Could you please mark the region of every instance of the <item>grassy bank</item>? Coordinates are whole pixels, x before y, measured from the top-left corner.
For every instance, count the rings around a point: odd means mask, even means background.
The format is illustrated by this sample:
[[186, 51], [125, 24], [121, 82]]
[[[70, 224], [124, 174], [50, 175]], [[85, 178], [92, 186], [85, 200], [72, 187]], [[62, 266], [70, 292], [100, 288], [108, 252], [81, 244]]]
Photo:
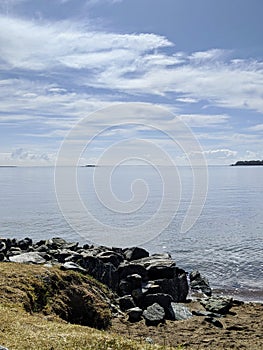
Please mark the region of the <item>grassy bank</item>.
[[[61, 271], [57, 268], [47, 268], [43, 266], [39, 266], [10, 263], [0, 263], [0, 344], [12, 350], [34, 350], [87, 349], [102, 350], [110, 349], [114, 350], [123, 349], [131, 350], [140, 349], [164, 349], [160, 346], [147, 344], [144, 340], [137, 342], [107, 331], [111, 321], [111, 312], [109, 306], [113, 294], [104, 286], [88, 276], [84, 276], [78, 273]], [[102, 330], [90, 328], [95, 327]]]

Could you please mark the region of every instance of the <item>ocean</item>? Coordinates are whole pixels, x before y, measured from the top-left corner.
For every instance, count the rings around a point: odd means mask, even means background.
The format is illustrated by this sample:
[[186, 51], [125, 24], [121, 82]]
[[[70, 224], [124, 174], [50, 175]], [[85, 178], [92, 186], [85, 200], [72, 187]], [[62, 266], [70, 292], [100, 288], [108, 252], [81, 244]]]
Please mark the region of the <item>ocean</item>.
[[[212, 166], [208, 168], [207, 197], [203, 197], [205, 191], [199, 191], [195, 188], [193, 170], [188, 167], [177, 167], [176, 172], [167, 168], [155, 169], [149, 166], [134, 166], [130, 165], [111, 169], [107, 167], [80, 167], [73, 170], [65, 167], [57, 173], [56, 183], [54, 179], [55, 167], [0, 167], [0, 236], [14, 238], [30, 237], [36, 241], [45, 238], [62, 237], [69, 241], [75, 241], [107, 245], [122, 246], [141, 245], [152, 253], [170, 252], [178, 266], [189, 272], [196, 269], [209, 279], [211, 287], [219, 293], [231, 295], [246, 300], [263, 301], [263, 167], [246, 167]], [[191, 223], [186, 232], [182, 232], [182, 225], [187, 215]], [[196, 191], [196, 200], [192, 204], [192, 211], [186, 214], [191, 202], [194, 188]], [[74, 174], [76, 182], [72, 183], [67, 177], [69, 173]], [[206, 176], [202, 169], [197, 176]], [[197, 212], [202, 208], [201, 214]]]

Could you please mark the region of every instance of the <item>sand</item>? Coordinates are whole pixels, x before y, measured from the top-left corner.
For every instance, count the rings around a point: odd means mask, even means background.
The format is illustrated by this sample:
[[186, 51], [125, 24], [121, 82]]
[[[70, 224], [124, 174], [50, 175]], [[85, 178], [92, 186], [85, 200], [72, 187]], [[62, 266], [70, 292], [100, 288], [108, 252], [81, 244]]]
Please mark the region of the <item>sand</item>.
[[[182, 349], [191, 349], [195, 350], [208, 349], [238, 349], [263, 350], [263, 304], [259, 303], [245, 303], [241, 305], [236, 305], [231, 308], [230, 313], [224, 317], [219, 319], [222, 324], [223, 328], [217, 327], [205, 320], [204, 316], [195, 316], [188, 320], [178, 321], [167, 321], [163, 324], [160, 324], [156, 327], [147, 327], [143, 320], [137, 323], [130, 324], [125, 318], [115, 318], [112, 323], [111, 332], [115, 332], [140, 341], [145, 342], [146, 338], [156, 344], [165, 345], [168, 350], [170, 346], [176, 347], [180, 345]], [[203, 309], [198, 301], [192, 301], [185, 304], [190, 310]]]

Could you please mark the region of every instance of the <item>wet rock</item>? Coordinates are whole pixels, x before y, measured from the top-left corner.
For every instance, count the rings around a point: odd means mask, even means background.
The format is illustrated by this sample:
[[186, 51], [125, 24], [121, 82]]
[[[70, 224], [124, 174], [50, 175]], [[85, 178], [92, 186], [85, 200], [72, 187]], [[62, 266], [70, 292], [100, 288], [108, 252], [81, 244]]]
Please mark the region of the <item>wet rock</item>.
[[118, 300], [120, 307], [120, 308], [122, 311], [126, 311], [126, 310], [134, 308], [136, 306], [133, 299], [131, 295], [125, 295], [127, 296], [120, 297]]
[[7, 350], [9, 349], [0, 345], [0, 350]]
[[5, 256], [3, 252], [0, 252], [0, 261], [4, 261], [5, 260]]
[[173, 262], [164, 264], [162, 266], [163, 261], [159, 261], [161, 262], [156, 262], [148, 267], [147, 268], [148, 278], [151, 280], [161, 279], [165, 278], [169, 279], [173, 278], [176, 272], [176, 268], [174, 263]]
[[141, 320], [143, 312], [143, 310], [138, 307], [134, 307], [127, 310], [128, 317], [128, 321], [131, 322], [137, 322]]
[[149, 255], [149, 251], [148, 253], [145, 249], [138, 247], [133, 247], [131, 248], [126, 248], [124, 251], [124, 255], [126, 260], [131, 261], [136, 260], [150, 256]]
[[145, 319], [146, 325], [151, 326], [155, 326], [164, 321], [165, 315], [165, 313], [164, 308], [159, 305], [160, 304], [154, 303], [156, 304], [151, 305], [145, 310], [143, 312], [143, 316]]
[[210, 297], [212, 298], [203, 299], [200, 301], [201, 305], [203, 305], [206, 310], [214, 313], [225, 314], [229, 311], [233, 304], [232, 302], [232, 298], [224, 297]]
[[190, 285], [191, 289], [195, 290], [199, 290], [208, 296], [210, 296], [212, 295], [212, 291], [207, 278], [202, 276], [198, 270], [194, 270], [196, 271], [192, 271], [189, 276], [190, 280]]
[[171, 320], [183, 320], [191, 318], [193, 316], [190, 310], [185, 306], [184, 305], [172, 302], [170, 308], [170, 314]]
[[43, 258], [39, 253], [35, 252], [29, 252], [27, 253], [23, 253], [18, 255], [10, 256], [9, 259], [11, 262], [22, 263], [29, 263], [38, 264], [42, 264], [46, 263], [46, 259]]

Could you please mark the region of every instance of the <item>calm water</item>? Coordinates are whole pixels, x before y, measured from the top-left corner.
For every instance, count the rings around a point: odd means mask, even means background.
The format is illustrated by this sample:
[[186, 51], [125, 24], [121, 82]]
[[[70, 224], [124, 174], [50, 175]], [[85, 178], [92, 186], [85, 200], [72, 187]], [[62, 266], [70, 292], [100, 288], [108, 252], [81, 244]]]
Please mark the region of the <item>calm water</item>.
[[[180, 228], [191, 200], [192, 186], [192, 174], [190, 168], [182, 167], [177, 169], [182, 183], [182, 191], [178, 210], [171, 223], [158, 237], [144, 242], [143, 246], [153, 252], [169, 251], [179, 266], [189, 271], [199, 269], [209, 280], [213, 288], [251, 300], [263, 300], [263, 243], [262, 239], [263, 227], [263, 167], [209, 167], [209, 180], [208, 195], [202, 213], [193, 227], [185, 234], [180, 233]], [[5, 168], [1, 167], [0, 172], [0, 236], [5, 237], [16, 237], [21, 238], [29, 236], [36, 240], [57, 236], [61, 236], [68, 240], [76, 240], [84, 243], [85, 237], [99, 239], [101, 232], [96, 232], [96, 226], [89, 225], [85, 216], [79, 215], [69, 190], [65, 195], [78, 220], [79, 226], [85, 229], [86, 235], [81, 236], [72, 229], [59, 210], [54, 189], [54, 168]], [[80, 195], [86, 207], [98, 221], [117, 229], [124, 227], [135, 227], [151, 217], [158, 209], [163, 193], [163, 188], [158, 173], [149, 167], [123, 166], [113, 174], [111, 185], [116, 197], [123, 201], [131, 199], [131, 182], [139, 176], [148, 184], [148, 196], [143, 206], [133, 213], [117, 213], [104, 206], [97, 197], [93, 184], [94, 168], [79, 168], [77, 176]], [[164, 222], [165, 212], [156, 219]], [[142, 238], [146, 232], [137, 232]], [[102, 173], [106, 170], [97, 168]], [[136, 199], [140, 203], [141, 197]], [[171, 198], [171, 205], [175, 204]]]

